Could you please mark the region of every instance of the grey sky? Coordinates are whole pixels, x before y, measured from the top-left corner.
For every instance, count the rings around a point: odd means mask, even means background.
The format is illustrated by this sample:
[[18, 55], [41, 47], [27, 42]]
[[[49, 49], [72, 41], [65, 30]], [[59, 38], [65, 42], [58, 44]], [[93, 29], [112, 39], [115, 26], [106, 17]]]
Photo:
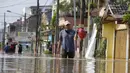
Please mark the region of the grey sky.
[[[8, 10], [9, 10], [16, 13], [23, 14], [23, 8], [26, 7], [32, 6], [36, 6], [36, 1], [38, 0], [0, 0], [0, 25], [2, 21], [3, 23], [3, 13], [7, 11]], [[6, 13], [7, 18], [6, 16], [6, 22], [9, 23], [10, 23], [17, 20], [19, 17], [20, 19], [20, 16], [15, 14], [10, 13]], [[51, 5], [53, 2], [53, 0], [40, 0], [40, 5], [45, 5], [46, 2], [48, 3], [46, 5]], [[14, 17], [9, 17], [12, 16]]]

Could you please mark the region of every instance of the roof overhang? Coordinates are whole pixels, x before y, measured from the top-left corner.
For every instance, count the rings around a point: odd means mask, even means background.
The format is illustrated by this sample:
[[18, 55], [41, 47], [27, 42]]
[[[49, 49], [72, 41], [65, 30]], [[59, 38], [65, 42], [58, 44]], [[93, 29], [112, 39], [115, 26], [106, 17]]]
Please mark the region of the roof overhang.
[[[123, 7], [119, 4], [115, 5], [117, 4], [110, 4], [112, 3], [108, 4], [107, 6], [101, 8], [100, 13], [99, 11], [99, 16], [103, 18], [103, 20], [110, 20], [121, 21], [125, 12], [128, 10], [126, 8], [128, 7], [122, 8]], [[125, 6], [126, 6], [126, 5], [125, 4]], [[121, 11], [121, 9], [122, 9], [122, 10]], [[120, 11], [122, 12], [119, 12]]]

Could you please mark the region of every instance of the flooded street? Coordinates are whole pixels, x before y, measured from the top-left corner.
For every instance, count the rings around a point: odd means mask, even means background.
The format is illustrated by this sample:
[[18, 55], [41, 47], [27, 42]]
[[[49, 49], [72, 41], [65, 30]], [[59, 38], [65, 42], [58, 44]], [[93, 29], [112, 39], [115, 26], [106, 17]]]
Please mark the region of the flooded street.
[[[0, 68], [1, 68], [0, 73], [125, 73], [125, 72], [127, 68], [125, 68], [125, 66], [127, 62], [125, 60], [117, 61], [108, 60], [108, 61], [103, 60], [85, 59], [64, 59], [60, 58], [46, 57], [46, 55], [45, 55], [41, 57], [37, 57], [21, 55], [4, 55], [3, 57], [1, 53], [0, 60], [0, 65], [1, 63]], [[113, 67], [115, 68], [110, 67], [111, 65], [115, 65]], [[118, 69], [123, 68], [120, 70]]]
[[130, 0], [0, 0], [0, 73], [130, 73]]
[[[0, 73], [89, 73], [90, 70], [92, 72], [90, 73], [94, 73], [94, 68], [94, 65], [93, 65], [92, 64], [95, 64], [94, 63], [94, 61], [90, 60], [92, 61], [88, 61], [92, 63], [91, 64], [90, 66], [88, 68], [86, 62], [86, 60], [85, 59], [81, 60], [65, 59], [58, 58], [46, 57], [38, 57], [38, 58], [31, 56], [10, 55], [3, 55], [5, 56], [0, 56], [1, 57], [0, 62], [1, 66], [0, 64], [1, 68], [0, 66], [1, 69]], [[91, 66], [93, 66], [93, 67], [91, 67]]]

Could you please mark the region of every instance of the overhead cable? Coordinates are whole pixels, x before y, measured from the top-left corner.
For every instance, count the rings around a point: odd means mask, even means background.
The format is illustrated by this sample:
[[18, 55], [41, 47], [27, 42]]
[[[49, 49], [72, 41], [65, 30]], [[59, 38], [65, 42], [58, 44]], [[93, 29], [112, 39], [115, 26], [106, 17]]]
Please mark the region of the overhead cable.
[[20, 4], [27, 2], [25, 1], [30, 1], [28, 0], [24, 0], [24, 1], [14, 4], [5, 6], [1, 6], [0, 8], [5, 8], [14, 6], [18, 5], [22, 5]]

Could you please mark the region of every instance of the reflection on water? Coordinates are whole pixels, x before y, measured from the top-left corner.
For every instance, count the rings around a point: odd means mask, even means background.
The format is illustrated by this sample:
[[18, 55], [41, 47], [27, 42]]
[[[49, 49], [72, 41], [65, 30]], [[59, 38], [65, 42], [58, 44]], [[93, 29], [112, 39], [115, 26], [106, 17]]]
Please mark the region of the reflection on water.
[[110, 60], [110, 61], [97, 60], [91, 59], [92, 60], [80, 59], [63, 59], [59, 58], [43, 57], [37, 57], [39, 58], [33, 57], [17, 56], [12, 56], [7, 57], [4, 57], [4, 61], [2, 63], [2, 56], [0, 59], [0, 65], [1, 63], [0, 67], [1, 69], [0, 73], [125, 73], [126, 71], [126, 61], [114, 61]]

